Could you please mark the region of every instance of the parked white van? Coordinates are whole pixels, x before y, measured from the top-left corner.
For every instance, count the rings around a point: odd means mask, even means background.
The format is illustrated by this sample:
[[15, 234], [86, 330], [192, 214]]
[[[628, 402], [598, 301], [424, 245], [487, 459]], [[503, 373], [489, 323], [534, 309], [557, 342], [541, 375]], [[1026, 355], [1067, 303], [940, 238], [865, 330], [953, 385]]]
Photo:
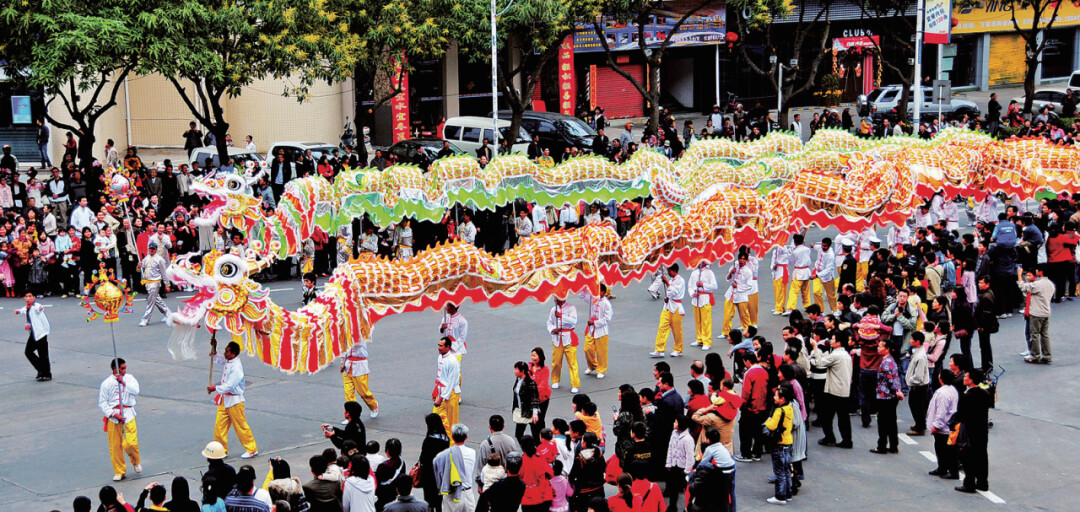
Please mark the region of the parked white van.
[[[485, 138], [489, 140], [492, 153], [497, 154], [499, 143], [493, 137], [492, 118], [469, 116], [461, 116], [448, 119], [445, 123], [441, 136], [470, 155], [475, 156], [477, 151], [482, 145]], [[529, 143], [528, 133], [519, 127], [517, 140], [512, 143], [512, 153], [526, 153]], [[498, 126], [500, 134], [500, 140], [505, 137], [511, 124], [509, 120], [498, 120]]]

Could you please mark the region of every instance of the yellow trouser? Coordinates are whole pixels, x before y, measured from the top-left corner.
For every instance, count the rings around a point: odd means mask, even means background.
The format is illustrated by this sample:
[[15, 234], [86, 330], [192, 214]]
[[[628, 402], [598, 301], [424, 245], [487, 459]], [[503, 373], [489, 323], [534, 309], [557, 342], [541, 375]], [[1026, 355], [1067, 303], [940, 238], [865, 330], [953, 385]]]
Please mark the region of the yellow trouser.
[[773, 281], [774, 299], [775, 297], [774, 311], [782, 314], [785, 310], [788, 294], [787, 286], [782, 278], [780, 279], [774, 279]]
[[787, 310], [793, 310], [797, 309], [796, 300], [801, 294], [802, 304], [804, 308], [810, 304], [810, 293], [809, 280], [802, 281], [793, 279], [791, 282], [791, 287], [788, 295]]
[[[562, 362], [564, 355], [568, 366], [572, 387], [576, 388], [580, 386], [580, 379], [576, 354], [577, 352], [577, 347], [570, 345], [553, 346], [552, 352], [551, 375], [551, 384], [559, 384], [561, 380], [561, 374]], [[606, 345], [605, 347], [605, 360], [606, 358]]]
[[831, 280], [823, 281], [819, 279], [814, 279], [813, 288], [814, 303], [819, 305], [822, 309], [822, 313], [825, 314], [825, 308], [823, 300], [823, 291], [828, 300], [830, 311], [834, 312], [837, 310], [836, 287], [836, 280]]
[[448, 400], [444, 400], [441, 404], [433, 406], [432, 412], [437, 414], [442, 418], [442, 422], [448, 434], [451, 432], [451, 427], [459, 421], [459, 413], [460, 393], [452, 393]]
[[460, 371], [462, 367], [460, 363], [462, 363], [463, 355], [461, 354], [457, 354], [456, 357], [459, 363], [459, 388], [463, 381], [463, 371]]
[[866, 284], [868, 273], [869, 262], [858, 262], [856, 269], [856, 290], [860, 292], [864, 291]]
[[343, 388], [346, 401], [355, 401], [357, 394], [367, 405], [370, 411], [378, 411], [378, 403], [371, 392], [368, 384], [369, 376], [368, 374], [357, 376], [353, 376], [348, 371], [343, 374]]
[[606, 374], [608, 365], [608, 348], [609, 336], [605, 335], [598, 338], [594, 338], [590, 335], [586, 335], [584, 348], [584, 352], [588, 369], [593, 370], [601, 374]]
[[108, 421], [106, 425], [110, 456], [115, 475], [122, 475], [126, 473], [126, 462], [124, 456], [126, 452], [133, 466], [140, 464], [140, 457], [137, 436], [137, 427], [134, 417], [131, 421], [121, 424]]
[[758, 326], [759, 297], [759, 293], [755, 293], [748, 297], [750, 325]]
[[674, 352], [683, 353], [683, 342], [682, 319], [683, 315], [672, 312], [665, 308], [661, 313], [655, 345], [655, 351], [662, 353], [666, 351], [666, 346], [669, 332], [674, 336]]
[[215, 421], [214, 441], [220, 442], [228, 454], [228, 434], [230, 427], [235, 429], [237, 437], [247, 452], [254, 453], [258, 451], [257, 446], [245, 415], [245, 403], [240, 403], [226, 409], [223, 405], [218, 405]]
[[699, 307], [693, 307], [696, 330], [696, 342], [704, 347], [710, 347], [712, 338], [712, 305], [707, 303], [703, 306]]
[[734, 304], [730, 299], [725, 301], [724, 306], [723, 329], [724, 334], [730, 333], [732, 326], [732, 321], [736, 310], [738, 310], [741, 328], [744, 332], [750, 324], [749, 302]]

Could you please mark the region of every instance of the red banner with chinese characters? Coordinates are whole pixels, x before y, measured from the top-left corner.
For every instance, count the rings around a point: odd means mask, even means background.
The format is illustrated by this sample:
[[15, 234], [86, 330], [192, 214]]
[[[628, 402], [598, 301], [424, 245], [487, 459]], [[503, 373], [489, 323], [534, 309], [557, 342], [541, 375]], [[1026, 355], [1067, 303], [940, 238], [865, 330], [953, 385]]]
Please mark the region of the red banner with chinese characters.
[[574, 68], [573, 63], [574, 49], [573, 36], [564, 39], [559, 51], [558, 57], [559, 87], [559, 112], [565, 115], [574, 115], [576, 98], [576, 84], [574, 78]]
[[392, 87], [396, 90], [400, 89], [401, 92], [393, 97], [390, 102], [392, 121], [392, 134], [394, 143], [410, 138], [409, 99], [408, 76], [408, 72], [402, 72], [402, 68], [404, 56], [402, 56], [402, 60], [398, 60], [396, 64], [393, 76], [391, 77]]

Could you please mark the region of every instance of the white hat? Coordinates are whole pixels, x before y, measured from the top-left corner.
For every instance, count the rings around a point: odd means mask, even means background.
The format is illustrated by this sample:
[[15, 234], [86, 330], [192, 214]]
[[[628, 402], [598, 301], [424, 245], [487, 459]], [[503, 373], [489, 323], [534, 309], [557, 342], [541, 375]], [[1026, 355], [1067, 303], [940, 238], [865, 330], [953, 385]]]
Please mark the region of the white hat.
[[854, 247], [854, 243], [851, 239], [844, 238], [842, 241], [842, 246], [847, 247]]
[[869, 242], [872, 244], [879, 244], [883, 241], [875, 235], [870, 237]]
[[206, 446], [202, 452], [203, 456], [208, 459], [217, 460], [224, 459], [226, 456], [226, 451], [220, 442], [214, 441], [210, 441]]

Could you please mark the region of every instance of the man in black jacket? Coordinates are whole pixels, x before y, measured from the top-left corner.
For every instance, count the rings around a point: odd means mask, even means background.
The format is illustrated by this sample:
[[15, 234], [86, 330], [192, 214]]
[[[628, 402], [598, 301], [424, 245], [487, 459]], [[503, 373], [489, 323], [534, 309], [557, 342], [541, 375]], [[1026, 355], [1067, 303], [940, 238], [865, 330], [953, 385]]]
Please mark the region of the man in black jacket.
[[517, 454], [509, 455], [506, 465], [507, 476], [494, 483], [479, 496], [475, 512], [515, 512], [519, 510], [525, 490], [525, 485], [519, 476], [522, 464], [521, 456]]
[[989, 392], [980, 386], [985, 378], [983, 372], [977, 369], [966, 372], [963, 383], [968, 389], [960, 396], [957, 407], [957, 416], [963, 428], [962, 434], [967, 436], [966, 444], [961, 451], [962, 464], [965, 471], [965, 477], [961, 486], [955, 487], [957, 491], [968, 493], [988, 490], [988, 456], [987, 452], [989, 424], [988, 411], [993, 402]]
[[284, 189], [285, 184], [289, 182], [292, 178], [292, 163], [286, 160], [284, 153], [279, 153], [271, 165], [271, 187], [274, 193], [275, 201], [279, 201]]
[[655, 400], [656, 410], [653, 415], [653, 430], [650, 440], [653, 446], [654, 459], [663, 464], [666, 460], [668, 444], [676, 417], [685, 411], [685, 403], [681, 394], [675, 391], [673, 376], [670, 372], [665, 371], [659, 375], [658, 392]]
[[610, 140], [605, 134], [603, 129], [600, 129], [592, 144], [592, 148], [593, 154], [600, 156], [606, 156], [608, 153], [608, 149], [610, 144]]
[[476, 156], [478, 160], [483, 157], [486, 157], [488, 162], [492, 161], [493, 155], [492, 150], [490, 146], [489, 147], [490, 141], [484, 137], [482, 146], [476, 150]]

